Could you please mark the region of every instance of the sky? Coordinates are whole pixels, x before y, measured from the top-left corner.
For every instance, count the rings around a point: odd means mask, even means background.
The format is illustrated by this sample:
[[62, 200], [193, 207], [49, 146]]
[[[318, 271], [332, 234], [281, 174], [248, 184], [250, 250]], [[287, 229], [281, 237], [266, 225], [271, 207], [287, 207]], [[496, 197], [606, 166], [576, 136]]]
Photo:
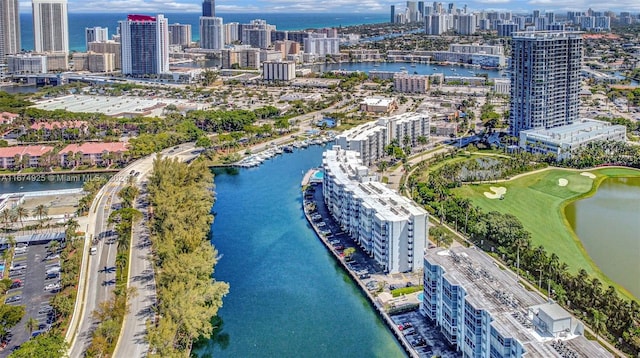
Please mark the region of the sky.
[[[216, 0], [216, 11], [220, 13], [294, 13], [298, 12], [313, 13], [388, 13], [391, 5], [396, 5], [396, 9], [404, 9], [406, 2], [391, 0], [242, 0]], [[559, 13], [567, 11], [585, 11], [589, 8], [596, 10], [628, 11], [634, 13], [640, 13], [640, 0], [618, 0], [610, 2], [579, 0], [474, 0], [472, 1], [453, 1], [457, 7], [462, 7], [466, 4], [470, 10], [496, 10], [511, 11], [517, 13], [529, 13], [534, 9]], [[201, 0], [68, 0], [68, 11], [78, 13], [96, 12], [123, 13], [131, 13], [135, 12], [148, 13], [192, 12], [196, 13], [201, 11]], [[20, 0], [21, 12], [31, 12], [31, 0]], [[452, 1], [439, 1], [446, 4]], [[425, 1], [427, 5], [433, 2]]]

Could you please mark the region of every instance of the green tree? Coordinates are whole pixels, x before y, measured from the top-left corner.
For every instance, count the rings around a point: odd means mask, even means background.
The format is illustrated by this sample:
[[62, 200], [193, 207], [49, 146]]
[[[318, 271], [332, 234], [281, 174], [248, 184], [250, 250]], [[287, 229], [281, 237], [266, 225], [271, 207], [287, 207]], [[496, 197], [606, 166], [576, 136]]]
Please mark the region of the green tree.
[[25, 328], [29, 333], [30, 336], [37, 328], [38, 326], [38, 320], [32, 317], [29, 317], [25, 324]]
[[345, 258], [351, 258], [351, 257], [356, 251], [357, 250], [353, 247], [348, 247], [344, 249], [343, 253]]

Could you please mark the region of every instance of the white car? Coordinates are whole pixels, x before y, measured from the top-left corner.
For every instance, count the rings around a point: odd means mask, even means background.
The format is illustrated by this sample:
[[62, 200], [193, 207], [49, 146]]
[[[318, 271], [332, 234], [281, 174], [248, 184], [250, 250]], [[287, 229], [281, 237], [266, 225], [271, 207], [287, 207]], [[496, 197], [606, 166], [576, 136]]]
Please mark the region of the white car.
[[53, 283], [45, 286], [44, 290], [48, 290], [47, 291], [51, 290], [60, 289], [61, 287], [60, 283]]

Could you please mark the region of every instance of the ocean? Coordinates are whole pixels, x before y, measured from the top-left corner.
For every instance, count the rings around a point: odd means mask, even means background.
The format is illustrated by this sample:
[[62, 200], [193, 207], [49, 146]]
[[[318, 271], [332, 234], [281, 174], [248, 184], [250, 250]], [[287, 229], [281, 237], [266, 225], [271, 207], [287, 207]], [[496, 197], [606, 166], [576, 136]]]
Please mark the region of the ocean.
[[[218, 16], [223, 18], [224, 23], [236, 22], [247, 23], [254, 19], [262, 19], [273, 25], [279, 30], [301, 30], [311, 28], [335, 27], [388, 22], [388, 15], [379, 13], [373, 14], [311, 13], [280, 13], [266, 13], [262, 14], [256, 13], [222, 13]], [[85, 28], [98, 26], [109, 28], [109, 35], [115, 34], [119, 21], [126, 19], [127, 14], [117, 13], [109, 13], [105, 14], [93, 13], [82, 14], [78, 13], [69, 13], [68, 17], [69, 29], [69, 45], [71, 51], [85, 51]], [[168, 18], [170, 24], [177, 23], [192, 25], [192, 34], [194, 42], [199, 39], [199, 13], [166, 13], [164, 17]], [[24, 50], [34, 50], [32, 13], [20, 13], [22, 46]]]

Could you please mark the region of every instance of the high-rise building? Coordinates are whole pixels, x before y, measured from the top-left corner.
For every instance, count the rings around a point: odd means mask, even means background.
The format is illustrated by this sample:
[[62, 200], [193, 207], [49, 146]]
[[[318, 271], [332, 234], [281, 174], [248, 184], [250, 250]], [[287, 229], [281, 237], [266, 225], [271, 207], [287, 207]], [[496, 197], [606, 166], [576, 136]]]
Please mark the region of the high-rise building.
[[91, 28], [85, 28], [85, 35], [86, 45], [87, 51], [89, 47], [89, 43], [94, 42], [105, 42], [109, 40], [108, 32], [108, 28], [98, 27], [93, 27]]
[[6, 60], [6, 55], [20, 53], [21, 47], [19, 8], [19, 4], [18, 0], [0, 0], [0, 63], [4, 63]]
[[138, 75], [159, 74], [169, 72], [169, 47], [168, 20], [161, 14], [156, 17], [141, 15], [128, 15], [127, 20], [119, 22], [121, 39], [122, 63], [122, 73], [125, 75]]
[[174, 24], [170, 24], [169, 29], [170, 45], [190, 46], [192, 37], [192, 29], [190, 24], [181, 24], [178, 23]]
[[424, 1], [418, 1], [417, 3], [418, 7], [418, 11], [420, 19], [418, 20], [421, 21], [422, 21], [425, 14], [424, 11]]
[[391, 5], [390, 8], [390, 21], [391, 23], [395, 23], [395, 5]]
[[407, 1], [406, 4], [406, 16], [408, 20], [408, 22], [418, 22], [419, 15], [418, 14], [417, 2], [413, 1]]
[[512, 135], [518, 136], [521, 130], [530, 129], [551, 128], [572, 123], [578, 119], [579, 107], [580, 76], [582, 61], [583, 42], [581, 34], [573, 32], [515, 32], [512, 39], [512, 60], [510, 121], [510, 131]]
[[239, 23], [237, 22], [230, 22], [232, 23], [228, 23], [224, 24], [224, 44], [230, 44], [236, 42], [240, 40], [239, 29]]
[[207, 17], [215, 17], [215, 0], [204, 0], [202, 4], [202, 16]]
[[32, 0], [34, 35], [34, 44], [35, 52], [69, 52], [69, 38], [67, 8], [67, 0]]
[[213, 49], [218, 50], [223, 48], [225, 43], [224, 38], [224, 30], [223, 19], [219, 17], [206, 17], [202, 16], [200, 19], [200, 47], [204, 49]]
[[312, 34], [308, 38], [304, 40], [304, 52], [314, 54], [318, 56], [332, 55], [340, 53], [339, 48], [340, 42], [340, 38], [328, 38], [323, 34]]

